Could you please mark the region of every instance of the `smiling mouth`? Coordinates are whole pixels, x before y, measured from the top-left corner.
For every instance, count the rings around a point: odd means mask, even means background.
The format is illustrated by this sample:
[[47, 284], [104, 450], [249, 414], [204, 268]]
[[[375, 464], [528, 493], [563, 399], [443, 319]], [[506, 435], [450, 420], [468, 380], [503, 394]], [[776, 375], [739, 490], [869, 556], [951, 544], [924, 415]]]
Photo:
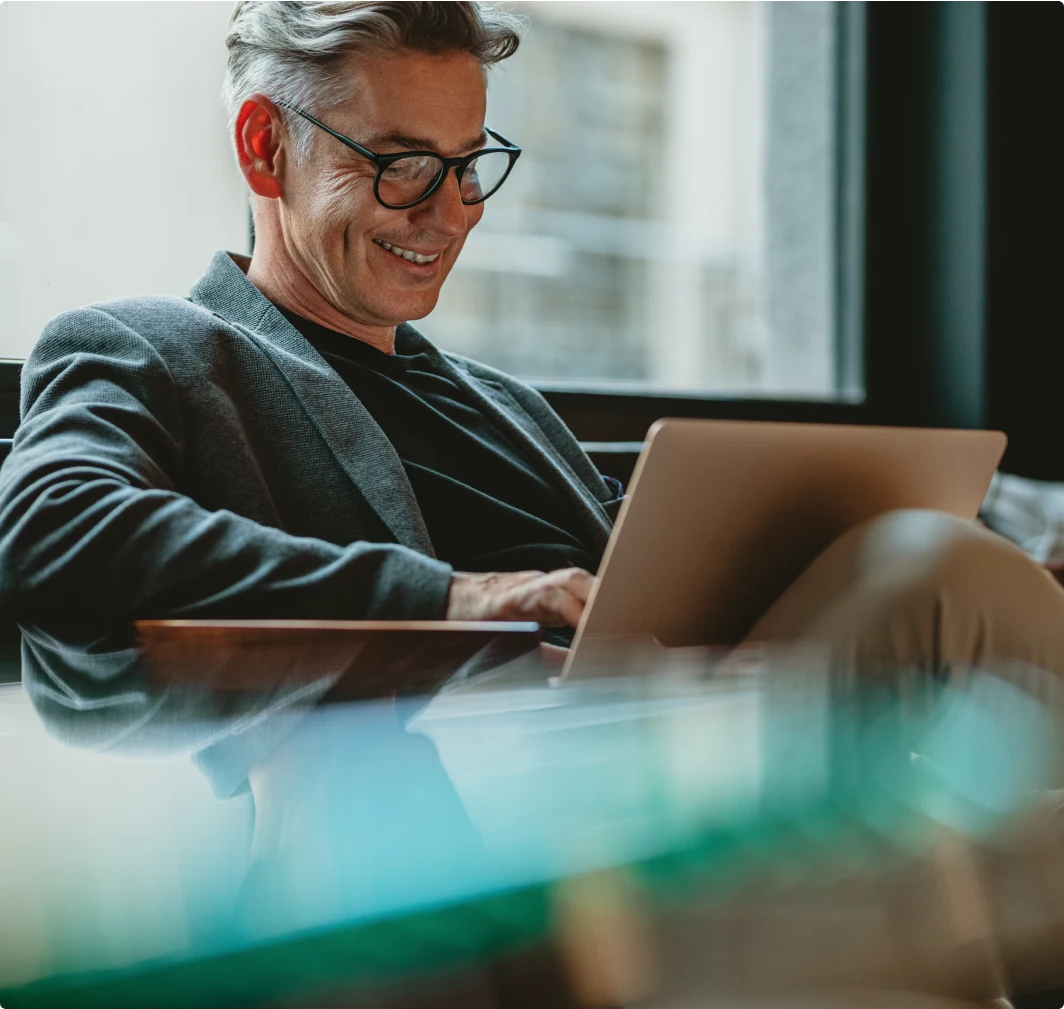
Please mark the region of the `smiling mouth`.
[[439, 257], [440, 253], [429, 255], [420, 254], [410, 250], [406, 250], [396, 246], [375, 238], [373, 242], [398, 257], [414, 263], [422, 265], [432, 263]]

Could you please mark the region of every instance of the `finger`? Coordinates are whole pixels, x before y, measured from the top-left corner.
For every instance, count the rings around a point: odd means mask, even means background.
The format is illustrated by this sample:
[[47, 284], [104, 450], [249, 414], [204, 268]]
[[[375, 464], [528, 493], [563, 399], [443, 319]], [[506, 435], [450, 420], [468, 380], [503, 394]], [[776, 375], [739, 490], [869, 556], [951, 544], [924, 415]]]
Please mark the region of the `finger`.
[[548, 574], [540, 572], [521, 572], [511, 576], [496, 576], [509, 582], [507, 589], [497, 603], [497, 615], [505, 619], [533, 619], [545, 626], [577, 626], [594, 580], [588, 572], [578, 568], [556, 570]]
[[563, 626], [569, 623], [566, 611], [567, 600], [573, 599], [564, 590], [556, 586], [541, 584], [534, 593], [522, 601], [519, 607], [524, 615], [524, 619], [531, 619], [546, 627], [554, 627]]
[[585, 606], [585, 600], [564, 588], [559, 588], [551, 600], [555, 613], [561, 618], [561, 622], [576, 629], [582, 616]]
[[578, 568], [572, 568], [565, 571], [566, 578], [563, 587], [581, 601], [586, 602], [596, 579], [586, 570]]

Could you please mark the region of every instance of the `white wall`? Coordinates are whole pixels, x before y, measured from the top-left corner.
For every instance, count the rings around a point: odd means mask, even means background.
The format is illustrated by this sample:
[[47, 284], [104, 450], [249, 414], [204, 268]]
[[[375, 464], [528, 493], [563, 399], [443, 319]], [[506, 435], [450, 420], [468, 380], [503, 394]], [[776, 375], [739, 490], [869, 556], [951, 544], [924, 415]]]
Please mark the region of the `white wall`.
[[185, 294], [218, 248], [246, 253], [249, 243], [244, 184], [231, 154], [219, 92], [225, 72], [225, 33], [233, 4], [226, 2], [8, 2], [0, 7], [0, 357], [25, 357], [47, 320], [65, 309], [104, 299], [143, 293]]
[[220, 802], [187, 754], [143, 756], [75, 748], [52, 737], [21, 686], [0, 684], [0, 768], [0, 918], [0, 988], [12, 987], [66, 971], [118, 968], [157, 957], [185, 954], [230, 914], [249, 865], [254, 812], [250, 794]]

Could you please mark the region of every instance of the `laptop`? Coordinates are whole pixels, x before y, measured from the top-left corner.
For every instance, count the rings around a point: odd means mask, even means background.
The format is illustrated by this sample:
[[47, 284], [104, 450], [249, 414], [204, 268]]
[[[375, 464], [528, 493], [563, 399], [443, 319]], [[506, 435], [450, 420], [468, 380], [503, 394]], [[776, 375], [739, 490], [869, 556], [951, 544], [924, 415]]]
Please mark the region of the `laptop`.
[[668, 647], [737, 645], [777, 598], [828, 545], [853, 526], [894, 508], [931, 509], [974, 520], [1003, 454], [1007, 440], [1002, 432], [733, 421], [664, 419], [651, 427], [560, 678], [617, 675], [611, 659], [643, 644]]

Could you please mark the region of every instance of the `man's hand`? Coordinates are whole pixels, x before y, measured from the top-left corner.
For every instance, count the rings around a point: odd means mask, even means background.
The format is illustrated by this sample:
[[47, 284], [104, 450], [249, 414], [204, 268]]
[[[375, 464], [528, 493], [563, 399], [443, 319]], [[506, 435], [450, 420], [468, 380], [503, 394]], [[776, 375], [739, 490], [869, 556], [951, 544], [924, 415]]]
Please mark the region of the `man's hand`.
[[452, 576], [448, 601], [447, 620], [492, 620], [535, 621], [544, 626], [577, 626], [595, 578], [582, 568], [566, 568], [547, 573], [536, 571], [477, 573], [455, 572]]

